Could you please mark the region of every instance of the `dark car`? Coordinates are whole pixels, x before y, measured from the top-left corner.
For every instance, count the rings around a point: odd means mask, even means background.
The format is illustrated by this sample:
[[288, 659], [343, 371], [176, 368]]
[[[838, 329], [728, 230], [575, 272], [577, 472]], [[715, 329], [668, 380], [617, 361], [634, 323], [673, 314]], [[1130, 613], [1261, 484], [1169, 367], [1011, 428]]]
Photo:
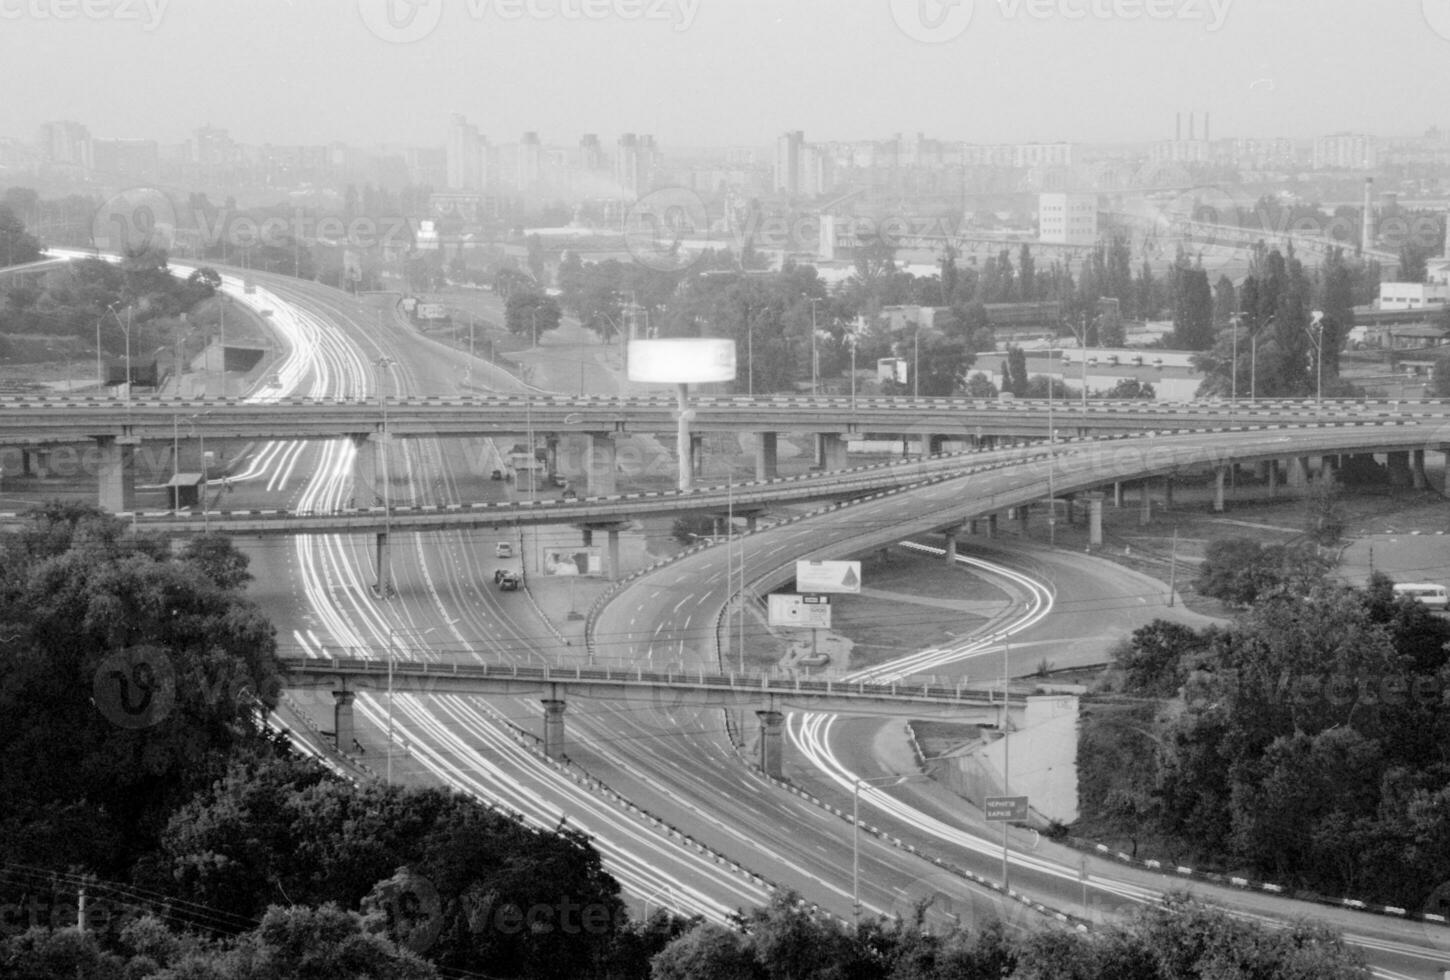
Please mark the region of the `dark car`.
[[520, 579], [518, 574], [510, 570], [505, 570], [497, 578], [497, 582], [498, 586], [501, 591], [516, 591], [520, 586]]

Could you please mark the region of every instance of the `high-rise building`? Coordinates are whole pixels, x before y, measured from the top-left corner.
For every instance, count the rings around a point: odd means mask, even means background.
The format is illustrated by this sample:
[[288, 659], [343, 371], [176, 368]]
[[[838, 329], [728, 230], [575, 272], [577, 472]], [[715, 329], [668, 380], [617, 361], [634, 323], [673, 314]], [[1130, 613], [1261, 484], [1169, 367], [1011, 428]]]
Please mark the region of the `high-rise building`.
[[530, 131], [523, 134], [518, 150], [517, 165], [517, 186], [521, 189], [528, 189], [534, 187], [540, 182], [542, 174], [542, 148], [537, 132]]
[[800, 179], [801, 173], [800, 169], [802, 152], [804, 145], [804, 133], [800, 130], [786, 132], [777, 139], [774, 172], [774, 190], [791, 195], [801, 194]]
[[580, 141], [580, 151], [579, 166], [581, 170], [589, 172], [599, 171], [605, 169], [605, 158], [601, 143], [597, 134], [588, 133], [583, 135]]
[[1314, 169], [1372, 170], [1377, 166], [1377, 145], [1374, 137], [1366, 134], [1348, 133], [1337, 133], [1315, 138], [1312, 161]]
[[89, 131], [83, 124], [71, 121], [57, 121], [41, 124], [38, 140], [40, 161], [43, 165], [76, 167], [88, 171], [93, 168], [93, 148]]
[[451, 117], [446, 148], [446, 173], [447, 187], [452, 190], [478, 191], [483, 189], [487, 179], [487, 140], [479, 134], [477, 127], [468, 123], [463, 115], [455, 114]]
[[1096, 195], [1080, 193], [1041, 193], [1039, 197], [1039, 240], [1043, 242], [1078, 245], [1091, 245], [1097, 241], [1098, 230], [1097, 226], [1098, 208]]
[[91, 144], [95, 175], [102, 180], [155, 181], [159, 174], [159, 151], [157, 141], [142, 139], [94, 139]]

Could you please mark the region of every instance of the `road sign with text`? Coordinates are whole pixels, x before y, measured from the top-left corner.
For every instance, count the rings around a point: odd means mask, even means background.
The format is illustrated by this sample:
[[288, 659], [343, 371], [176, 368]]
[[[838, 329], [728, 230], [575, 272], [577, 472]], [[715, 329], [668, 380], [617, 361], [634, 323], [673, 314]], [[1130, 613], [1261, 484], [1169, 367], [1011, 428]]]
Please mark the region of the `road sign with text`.
[[987, 797], [984, 802], [985, 818], [989, 821], [1021, 821], [1026, 820], [1028, 813], [1028, 796], [1013, 796], [1011, 797]]

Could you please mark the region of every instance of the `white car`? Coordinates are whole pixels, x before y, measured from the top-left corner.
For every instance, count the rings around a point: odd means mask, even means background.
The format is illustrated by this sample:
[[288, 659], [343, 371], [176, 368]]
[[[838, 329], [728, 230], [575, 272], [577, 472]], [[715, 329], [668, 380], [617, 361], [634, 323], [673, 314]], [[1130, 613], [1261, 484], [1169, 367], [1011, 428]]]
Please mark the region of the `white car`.
[[511, 543], [503, 541], [496, 543], [495, 553], [497, 558], [512, 558], [514, 553]]

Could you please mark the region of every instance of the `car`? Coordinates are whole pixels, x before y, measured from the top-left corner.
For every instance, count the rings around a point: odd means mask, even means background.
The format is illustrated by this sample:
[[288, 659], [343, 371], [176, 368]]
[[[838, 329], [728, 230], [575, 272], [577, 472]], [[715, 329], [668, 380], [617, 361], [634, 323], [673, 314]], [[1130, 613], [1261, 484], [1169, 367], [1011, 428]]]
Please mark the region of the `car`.
[[501, 591], [515, 591], [519, 589], [521, 582], [518, 573], [510, 570], [505, 570], [498, 577], [497, 582], [498, 586]]
[[500, 481], [504, 479], [504, 475], [502, 469], [493, 469], [491, 472], [491, 479], [495, 481]]
[[567, 479], [561, 474], [554, 473], [550, 476], [550, 480], [553, 486], [557, 488], [561, 488], [567, 486]]
[[496, 544], [495, 551], [496, 557], [503, 558], [512, 558], [514, 555], [513, 547], [511, 543], [505, 541], [501, 541]]
[[562, 497], [565, 500], [577, 500], [578, 496], [577, 492], [572, 487], [564, 490]]

